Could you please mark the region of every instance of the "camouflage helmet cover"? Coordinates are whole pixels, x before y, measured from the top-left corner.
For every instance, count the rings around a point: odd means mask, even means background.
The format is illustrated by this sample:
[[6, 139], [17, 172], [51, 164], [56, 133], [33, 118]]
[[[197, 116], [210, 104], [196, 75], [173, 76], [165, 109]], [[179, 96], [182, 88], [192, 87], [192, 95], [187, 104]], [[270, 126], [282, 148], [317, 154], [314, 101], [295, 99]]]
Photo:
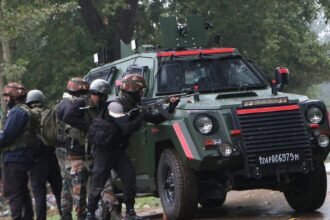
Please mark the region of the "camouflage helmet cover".
[[146, 88], [146, 83], [144, 77], [138, 74], [128, 74], [123, 78], [121, 82], [120, 89], [127, 92], [137, 92], [142, 89], [145, 88]]
[[27, 93], [26, 103], [29, 104], [33, 102], [45, 103], [46, 101], [44, 94], [43, 95], [42, 91], [38, 90], [32, 90]]
[[71, 92], [88, 91], [89, 89], [89, 83], [85, 81], [80, 77], [77, 77], [70, 79], [67, 84], [67, 90]]
[[24, 97], [27, 95], [27, 91], [25, 87], [20, 83], [14, 82], [9, 82], [8, 84], [4, 86], [2, 93], [2, 95], [8, 95], [13, 98], [17, 98]]
[[109, 82], [105, 81], [107, 80], [99, 79], [97, 79], [93, 81], [92, 82], [89, 89], [90, 92], [93, 92], [98, 94], [107, 95], [111, 92], [111, 88]]

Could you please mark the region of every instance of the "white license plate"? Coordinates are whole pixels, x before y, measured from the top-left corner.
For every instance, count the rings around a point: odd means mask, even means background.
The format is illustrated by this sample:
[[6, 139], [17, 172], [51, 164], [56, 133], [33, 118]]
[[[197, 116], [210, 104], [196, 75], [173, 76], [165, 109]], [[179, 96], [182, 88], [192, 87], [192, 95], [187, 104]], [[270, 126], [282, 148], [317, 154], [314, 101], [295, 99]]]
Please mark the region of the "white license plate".
[[258, 159], [259, 165], [263, 165], [280, 164], [293, 162], [297, 162], [301, 160], [302, 159], [302, 155], [298, 152], [287, 152], [285, 153], [275, 153], [264, 155], [259, 155], [257, 159]]

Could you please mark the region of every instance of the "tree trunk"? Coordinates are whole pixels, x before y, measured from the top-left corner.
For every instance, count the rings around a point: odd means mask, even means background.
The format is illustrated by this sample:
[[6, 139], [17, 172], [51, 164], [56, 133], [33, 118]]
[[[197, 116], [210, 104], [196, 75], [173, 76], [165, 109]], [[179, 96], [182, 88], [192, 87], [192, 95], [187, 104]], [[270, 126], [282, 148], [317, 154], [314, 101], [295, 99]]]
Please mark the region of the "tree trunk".
[[[81, 8], [80, 12], [83, 19], [89, 31], [100, 46], [106, 47], [108, 51], [108, 56], [110, 59], [112, 61], [120, 58], [120, 39], [127, 43], [131, 40], [134, 30], [136, 22], [136, 16], [138, 8], [138, 0], [124, 0], [129, 7], [129, 9], [120, 9], [115, 12], [115, 16], [110, 16], [103, 19], [94, 4], [92, 0], [79, 0], [78, 3]], [[111, 18], [114, 20], [107, 20]]]
[[[10, 45], [9, 40], [4, 34], [0, 32], [1, 47], [2, 51], [1, 56], [2, 54], [2, 59], [1, 59], [3, 64], [10, 64], [11, 60]], [[5, 70], [2, 68], [0, 68], [0, 90], [2, 91], [4, 86], [5, 76]], [[4, 17], [4, 13], [6, 6], [6, 0], [1, 0], [1, 6], [0, 15], [0, 19], [3, 19]], [[1, 94], [1, 108], [4, 114], [6, 111], [6, 107], [7, 106], [3, 105], [3, 98]]]

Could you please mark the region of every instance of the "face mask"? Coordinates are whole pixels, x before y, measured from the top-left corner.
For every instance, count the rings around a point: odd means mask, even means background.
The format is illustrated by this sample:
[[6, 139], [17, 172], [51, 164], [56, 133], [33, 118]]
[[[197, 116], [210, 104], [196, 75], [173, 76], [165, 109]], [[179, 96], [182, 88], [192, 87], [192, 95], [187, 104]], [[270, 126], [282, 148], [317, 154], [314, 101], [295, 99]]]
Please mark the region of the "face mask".
[[141, 97], [139, 93], [137, 92], [133, 93], [128, 93], [136, 103], [140, 103], [141, 101]]

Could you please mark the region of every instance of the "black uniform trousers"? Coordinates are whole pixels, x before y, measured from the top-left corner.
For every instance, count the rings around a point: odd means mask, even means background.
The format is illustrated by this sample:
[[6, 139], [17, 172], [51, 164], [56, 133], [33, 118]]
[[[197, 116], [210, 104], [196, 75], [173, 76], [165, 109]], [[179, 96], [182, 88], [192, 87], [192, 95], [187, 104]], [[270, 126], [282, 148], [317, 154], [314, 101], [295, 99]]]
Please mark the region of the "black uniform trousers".
[[4, 195], [9, 201], [11, 212], [12, 219], [17, 220], [33, 220], [33, 213], [32, 202], [29, 191], [28, 186], [28, 182], [29, 178], [28, 173], [30, 169], [32, 164], [27, 162], [4, 162], [3, 171], [3, 176], [4, 178], [3, 183], [4, 191]]
[[57, 205], [59, 212], [61, 212], [61, 203], [62, 179], [58, 162], [53, 148], [44, 146], [45, 147], [40, 154], [37, 161], [31, 169], [30, 174], [31, 181], [31, 185], [35, 200], [35, 205], [37, 220], [41, 220], [46, 219], [47, 213], [47, 188], [46, 186], [48, 182], [55, 197]]
[[93, 152], [93, 165], [90, 189], [88, 196], [88, 206], [87, 204], [88, 211], [93, 213], [97, 208], [100, 197], [101, 192], [104, 187], [106, 182], [110, 176], [111, 169], [114, 169], [121, 180], [123, 184], [124, 197], [123, 200], [125, 202], [127, 211], [134, 208], [136, 189], [136, 180], [134, 168], [131, 161], [123, 148], [116, 148], [96, 147]]

